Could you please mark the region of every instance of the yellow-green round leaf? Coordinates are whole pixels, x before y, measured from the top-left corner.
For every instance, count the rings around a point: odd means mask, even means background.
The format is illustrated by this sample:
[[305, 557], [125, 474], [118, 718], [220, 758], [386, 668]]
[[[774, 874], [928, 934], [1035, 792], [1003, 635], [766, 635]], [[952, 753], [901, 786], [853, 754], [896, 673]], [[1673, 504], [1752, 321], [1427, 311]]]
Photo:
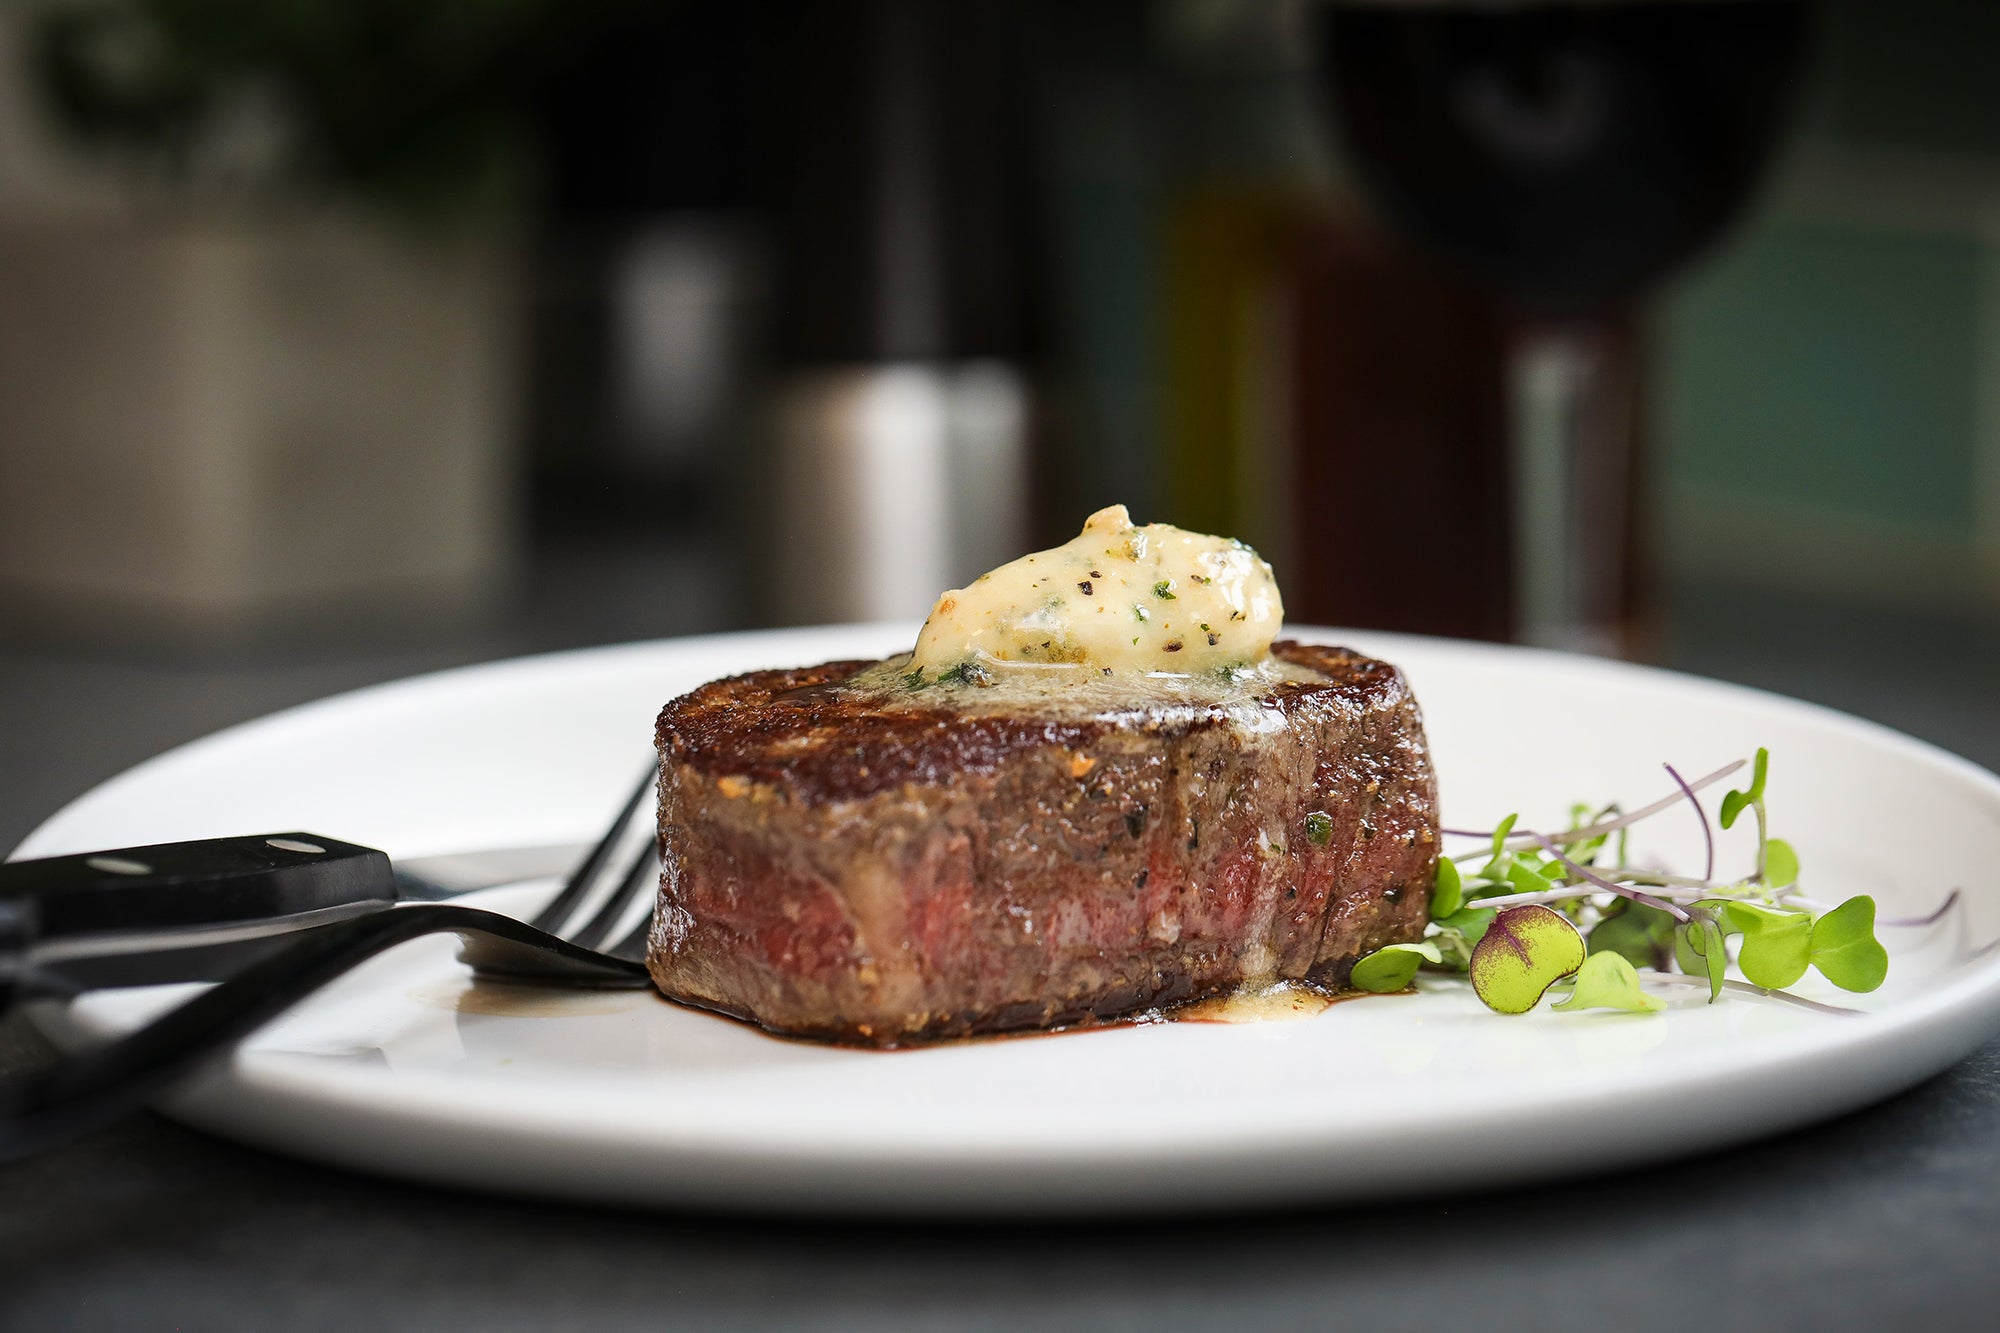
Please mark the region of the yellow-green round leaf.
[[1475, 992], [1486, 1005], [1502, 1013], [1523, 1013], [1535, 1007], [1552, 983], [1579, 970], [1586, 958], [1585, 940], [1566, 916], [1541, 905], [1526, 905], [1499, 911], [1471, 954], [1469, 972]]
[[1574, 986], [1569, 997], [1553, 1005], [1553, 1009], [1566, 1011], [1596, 1008], [1606, 1008], [1631, 1012], [1654, 1012], [1665, 1008], [1663, 1001], [1645, 992], [1636, 971], [1625, 957], [1615, 952], [1602, 951], [1590, 955], [1576, 973]]

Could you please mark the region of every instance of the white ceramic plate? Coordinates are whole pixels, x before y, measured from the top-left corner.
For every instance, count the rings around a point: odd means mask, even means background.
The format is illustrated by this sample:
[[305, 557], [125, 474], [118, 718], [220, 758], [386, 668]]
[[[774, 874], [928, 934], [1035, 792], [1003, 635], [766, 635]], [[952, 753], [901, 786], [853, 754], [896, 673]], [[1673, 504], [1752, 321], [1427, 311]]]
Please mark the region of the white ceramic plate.
[[[1306, 630], [1403, 665], [1427, 713], [1448, 825], [1486, 826], [1510, 809], [1552, 826], [1574, 800], [1641, 802], [1667, 790], [1662, 760], [1696, 773], [1769, 745], [1773, 821], [1801, 852], [1808, 890], [1826, 900], [1871, 892], [1886, 916], [1918, 916], [1960, 887], [1968, 909], [1926, 929], [1885, 929], [1893, 960], [1889, 985], [1862, 998], [1803, 982], [1803, 993], [1870, 1011], [1836, 1018], [1748, 997], [1707, 1005], [1687, 992], [1662, 1016], [1487, 1013], [1457, 981], [1426, 982], [1421, 993], [1340, 1004], [1309, 1020], [1238, 1025], [1168, 1024], [880, 1053], [792, 1043], [643, 994], [566, 996], [489, 1013], [459, 1007], [467, 983], [451, 941], [420, 941], [379, 958], [253, 1038], [226, 1069], [173, 1099], [170, 1114], [223, 1135], [303, 1156], [420, 1179], [606, 1200], [822, 1211], [1049, 1212], [1207, 1208], [1492, 1184], [1604, 1168], [1742, 1140], [1838, 1113], [1904, 1088], [1960, 1059], [2000, 1026], [2000, 953], [1975, 954], [2000, 931], [2000, 778], [1939, 750], [1834, 712], [1747, 690], [1599, 660], [1425, 639]], [[407, 855], [583, 839], [600, 826], [648, 752], [653, 714], [670, 696], [727, 671], [890, 652], [911, 642], [911, 626], [866, 626], [658, 642], [492, 664], [366, 689], [232, 729], [140, 765], [54, 816], [15, 853], [30, 856], [247, 831], [304, 828]], [[90, 995], [56, 1021], [65, 1039], [91, 1039], [128, 1029], [186, 992], [182, 986]], [[1685, 810], [1646, 824], [1633, 850], [1686, 865], [1701, 843]], [[1724, 867], [1749, 857], [1741, 825], [1720, 844]]]

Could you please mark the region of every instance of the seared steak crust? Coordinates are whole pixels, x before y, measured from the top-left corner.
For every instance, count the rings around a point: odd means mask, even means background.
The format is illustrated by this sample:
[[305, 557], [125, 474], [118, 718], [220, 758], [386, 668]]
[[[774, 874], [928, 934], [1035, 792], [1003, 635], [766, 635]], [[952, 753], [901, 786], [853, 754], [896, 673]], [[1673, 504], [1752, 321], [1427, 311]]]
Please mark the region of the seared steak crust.
[[1400, 671], [1347, 650], [1285, 642], [1272, 651], [1307, 672], [1229, 703], [1096, 711], [1083, 707], [980, 713], [974, 687], [894, 695], [841, 688], [866, 662], [758, 672], [710, 683], [668, 704], [659, 717], [661, 886], [648, 963], [664, 994], [785, 1033], [883, 1046], [975, 1033], [1078, 1024], [1284, 978], [1339, 987], [1360, 955], [1422, 936], [1438, 848], [1435, 785], [1417, 706]]

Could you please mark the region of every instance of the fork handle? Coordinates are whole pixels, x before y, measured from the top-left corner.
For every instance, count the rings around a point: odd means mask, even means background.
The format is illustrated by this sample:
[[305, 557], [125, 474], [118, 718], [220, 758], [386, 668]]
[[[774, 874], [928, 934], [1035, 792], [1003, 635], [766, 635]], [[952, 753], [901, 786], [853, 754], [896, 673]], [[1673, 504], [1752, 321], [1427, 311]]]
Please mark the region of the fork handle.
[[425, 934], [455, 932], [464, 944], [463, 957], [484, 972], [613, 988], [637, 988], [649, 984], [643, 965], [582, 949], [501, 914], [450, 904], [410, 904], [302, 932], [285, 947], [111, 1044], [62, 1059], [44, 1071], [0, 1083], [0, 1160], [12, 1159], [103, 1125], [148, 1102], [317, 989], [377, 953]]

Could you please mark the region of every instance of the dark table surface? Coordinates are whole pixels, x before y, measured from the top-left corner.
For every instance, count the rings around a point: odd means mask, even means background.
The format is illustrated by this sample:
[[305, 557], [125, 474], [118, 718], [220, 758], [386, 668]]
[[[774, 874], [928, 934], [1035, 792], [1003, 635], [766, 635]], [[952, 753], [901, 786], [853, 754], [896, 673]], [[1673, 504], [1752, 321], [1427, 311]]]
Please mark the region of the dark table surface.
[[[961, 1226], [813, 1223], [561, 1206], [414, 1186], [291, 1161], [211, 1138], [148, 1115], [0, 1169], [0, 1327], [11, 1329], [523, 1328], [1100, 1329], [1421, 1328], [1991, 1328], [2000, 1316], [2000, 1041], [1943, 1075], [1871, 1109], [1783, 1138], [1638, 1172], [1493, 1193], [1245, 1216], [1202, 1213], [1086, 1225]], [[644, 624], [579, 620], [558, 595], [499, 627], [364, 651], [303, 647], [212, 657], [0, 649], [0, 846], [11, 846], [68, 798], [159, 749], [275, 708], [403, 673], [517, 651], [645, 634]], [[2000, 764], [2000, 644], [1981, 626], [1693, 588], [1675, 599], [1668, 663], [1825, 702], [1934, 740], [1992, 768]], [[0, 1075], [47, 1058], [39, 1037], [13, 1018], [0, 1022]]]

